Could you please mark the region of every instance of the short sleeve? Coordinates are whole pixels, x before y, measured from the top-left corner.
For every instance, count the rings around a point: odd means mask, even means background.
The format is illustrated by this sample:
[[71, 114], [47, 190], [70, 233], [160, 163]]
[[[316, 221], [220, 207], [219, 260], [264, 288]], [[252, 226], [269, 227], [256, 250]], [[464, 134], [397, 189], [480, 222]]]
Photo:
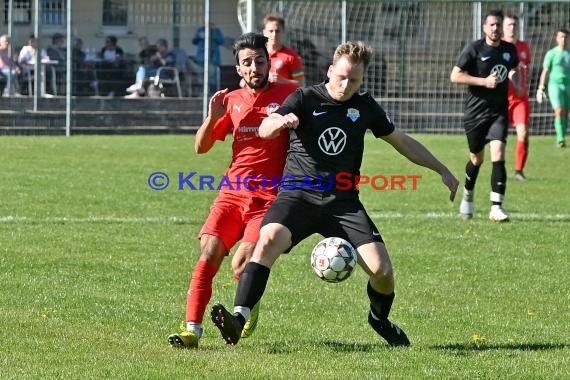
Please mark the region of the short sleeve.
[[213, 129], [212, 136], [214, 140], [225, 141], [225, 139], [228, 134], [233, 128], [233, 124], [229, 113], [225, 113], [223, 117], [216, 122]]
[[290, 66], [291, 74], [293, 79], [298, 79], [304, 77], [304, 71], [303, 64], [302, 60], [298, 54], [294, 53], [293, 55], [292, 53], [292, 61]]
[[387, 113], [382, 108], [379, 104], [374, 101], [375, 105], [373, 105], [374, 109], [374, 113], [375, 117], [373, 119], [374, 121], [370, 129], [375, 137], [377, 138], [391, 134], [394, 131], [395, 127], [391, 119]]
[[473, 44], [468, 44], [463, 50], [458, 58], [456, 65], [458, 67], [462, 70], [465, 71], [469, 71], [470, 68], [475, 57], [475, 51], [473, 47]]
[[544, 58], [543, 64], [543, 68], [545, 68], [549, 70], [551, 70], [552, 66], [552, 56], [553, 58], [552, 50], [551, 50], [547, 52]]
[[275, 112], [276, 113], [283, 116], [290, 113], [294, 113], [298, 117], [300, 117], [300, 113], [302, 102], [302, 91], [299, 87], [287, 97], [283, 103]]

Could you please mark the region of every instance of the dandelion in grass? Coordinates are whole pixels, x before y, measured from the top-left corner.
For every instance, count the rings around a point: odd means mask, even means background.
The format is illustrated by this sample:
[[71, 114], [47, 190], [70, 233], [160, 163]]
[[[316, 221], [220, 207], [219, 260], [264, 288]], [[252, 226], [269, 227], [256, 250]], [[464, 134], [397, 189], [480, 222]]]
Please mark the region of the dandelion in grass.
[[477, 344], [481, 344], [487, 342], [487, 338], [485, 336], [477, 334], [473, 334], [471, 337], [471, 342]]
[[532, 310], [528, 310], [527, 313], [528, 316], [532, 316], [536, 315], [536, 312]]
[[222, 284], [222, 288], [227, 289], [232, 288], [234, 285], [234, 283], [230, 282], [225, 282]]
[[51, 309], [51, 311], [48, 307], [44, 307], [40, 313], [39, 312], [39, 317], [42, 319], [46, 319], [57, 314], [57, 309]]

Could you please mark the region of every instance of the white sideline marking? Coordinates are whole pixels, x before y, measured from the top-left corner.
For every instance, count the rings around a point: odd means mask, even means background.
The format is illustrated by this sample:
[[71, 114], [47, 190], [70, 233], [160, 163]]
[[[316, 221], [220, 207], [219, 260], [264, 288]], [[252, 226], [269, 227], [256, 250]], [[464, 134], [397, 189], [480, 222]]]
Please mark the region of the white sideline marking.
[[[172, 216], [156, 217], [127, 217], [105, 216], [71, 217], [67, 216], [55, 217], [37, 217], [15, 216], [0, 216], [0, 223], [121, 223], [130, 224], [161, 223], [179, 223], [204, 222], [201, 220], [197, 220], [187, 217]], [[460, 214], [452, 212], [437, 212], [417, 213], [409, 212], [403, 213], [391, 211], [385, 212], [370, 212], [369, 216], [380, 220], [393, 219], [405, 219], [424, 220], [437, 219], [458, 219]], [[528, 213], [511, 213], [511, 219], [514, 221], [518, 220], [535, 221], [570, 221], [570, 214], [550, 214]], [[479, 216], [486, 218], [486, 213]]]
[[126, 217], [104, 216], [74, 217], [46, 217], [40, 218], [36, 217], [14, 216], [2, 216], [0, 219], [0, 223], [16, 223], [20, 222], [29, 223], [98, 223], [96, 222], [105, 223], [184, 223], [188, 223], [192, 221], [192, 219], [187, 217], [177, 217], [173, 216], [167, 217]]
[[[459, 218], [459, 213], [449, 212], [438, 212], [416, 213], [410, 213], [408, 212], [404, 213], [388, 211], [389, 212], [370, 212], [369, 215], [371, 218], [386, 219], [398, 219], [402, 218], [411, 219], [455, 219]], [[526, 220], [533, 221], [531, 220], [548, 221], [570, 221], [570, 214], [550, 214], [528, 213], [520, 213], [510, 212], [510, 220]], [[488, 213], [481, 213], [480, 215], [486, 219]], [[476, 213], [475, 218], [478, 217]]]

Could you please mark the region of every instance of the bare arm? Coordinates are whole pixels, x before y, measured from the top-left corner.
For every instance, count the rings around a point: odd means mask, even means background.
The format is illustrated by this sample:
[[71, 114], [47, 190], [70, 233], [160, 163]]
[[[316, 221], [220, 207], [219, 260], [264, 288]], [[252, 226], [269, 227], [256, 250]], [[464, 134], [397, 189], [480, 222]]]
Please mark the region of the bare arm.
[[259, 128], [259, 134], [261, 138], [272, 139], [278, 137], [282, 130], [287, 129], [294, 129], [298, 127], [299, 121], [296, 115], [292, 113], [287, 114], [283, 116], [276, 113], [272, 113], [267, 117], [263, 120]]
[[543, 69], [540, 76], [538, 89], [540, 90], [544, 90], [546, 87], [547, 80], [549, 75], [549, 69], [547, 68], [543, 68]]
[[225, 95], [228, 91], [227, 87], [226, 89], [216, 92], [209, 101], [209, 111], [208, 115], [197, 132], [195, 140], [195, 149], [196, 153], [201, 154], [208, 152], [215, 143], [215, 139], [212, 136], [213, 128], [217, 121], [226, 113], [226, 109]]
[[414, 163], [432, 170], [441, 175], [442, 181], [448, 188], [450, 191], [450, 200], [453, 201], [458, 188], [459, 182], [446, 166], [442, 163], [426, 148], [419, 142], [396, 128], [391, 134], [381, 138], [391, 144], [398, 152]]
[[450, 82], [457, 84], [464, 84], [474, 86], [480, 86], [490, 88], [495, 88], [497, 84], [497, 75], [495, 72], [491, 73], [488, 77], [484, 78], [472, 76], [455, 65], [450, 75]]
[[525, 91], [522, 87], [521, 84], [520, 71], [517, 66], [517, 68], [512, 69], [509, 73], [509, 78], [513, 84], [516, 92], [518, 96], [522, 96], [523, 95]]

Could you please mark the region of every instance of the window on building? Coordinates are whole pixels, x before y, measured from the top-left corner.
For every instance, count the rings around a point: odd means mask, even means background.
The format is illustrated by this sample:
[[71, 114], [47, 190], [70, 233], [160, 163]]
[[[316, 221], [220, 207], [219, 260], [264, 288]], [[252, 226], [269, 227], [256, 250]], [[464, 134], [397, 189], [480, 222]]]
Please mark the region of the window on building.
[[65, 20], [66, 7], [65, 0], [41, 0], [40, 8], [42, 24], [47, 26], [51, 25], [56, 26], [60, 26], [65, 24], [66, 18]]
[[128, 0], [104, 0], [103, 3], [102, 26], [128, 26]]
[[[31, 22], [31, 0], [12, 0], [12, 22], [15, 24], [25, 24]], [[8, 16], [9, 8], [9, 0], [4, 0], [4, 23], [8, 25], [9, 19], [9, 14]]]

